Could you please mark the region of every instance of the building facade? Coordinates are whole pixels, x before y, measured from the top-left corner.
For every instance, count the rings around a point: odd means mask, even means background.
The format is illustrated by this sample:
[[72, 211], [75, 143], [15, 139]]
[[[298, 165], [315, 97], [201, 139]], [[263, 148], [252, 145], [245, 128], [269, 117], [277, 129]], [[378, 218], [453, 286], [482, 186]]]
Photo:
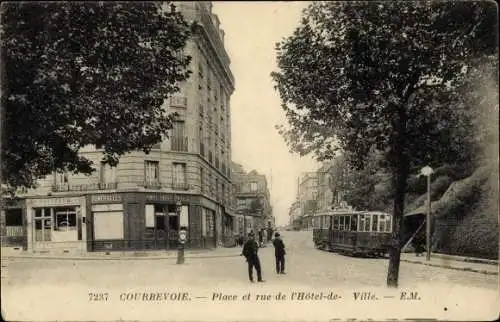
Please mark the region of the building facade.
[[231, 166], [231, 121], [230, 98], [234, 90], [234, 78], [230, 69], [230, 61], [224, 46], [224, 34], [217, 16], [213, 14], [211, 2], [176, 2], [178, 10], [182, 12], [186, 20], [198, 22], [193, 36], [188, 42], [184, 51], [192, 57], [190, 68], [193, 72], [188, 80], [180, 84], [181, 90], [164, 103], [166, 110], [179, 113], [168, 139], [155, 146], [149, 154], [134, 152], [124, 155], [116, 168], [101, 163], [102, 152], [91, 146], [83, 148], [80, 153], [94, 162], [96, 171], [89, 176], [60, 173], [49, 176], [39, 182], [39, 188], [20, 196], [25, 199], [22, 214], [26, 229], [25, 233], [27, 249], [34, 251], [58, 248], [77, 251], [88, 251], [141, 249], [165, 249], [177, 247], [178, 230], [185, 226], [188, 232], [187, 248], [211, 248], [224, 245], [233, 238], [235, 206], [232, 196]]
[[299, 179], [298, 199], [300, 204], [301, 213], [302, 219], [302, 224], [304, 229], [312, 229], [312, 221], [313, 215], [317, 212], [318, 206], [318, 174], [315, 172], [306, 172], [301, 175]]
[[255, 232], [264, 229], [275, 228], [275, 220], [272, 211], [269, 188], [265, 175], [260, 174], [254, 170], [248, 173], [244, 171], [242, 166], [233, 162], [232, 167], [234, 196], [236, 203], [236, 212], [238, 215], [239, 224], [238, 225], [239, 229], [238, 233], [244, 235], [248, 234], [251, 230]]
[[300, 230], [302, 226], [301, 217], [301, 212], [300, 203], [297, 199], [295, 202], [293, 202], [289, 210], [289, 227], [290, 227], [294, 230]]

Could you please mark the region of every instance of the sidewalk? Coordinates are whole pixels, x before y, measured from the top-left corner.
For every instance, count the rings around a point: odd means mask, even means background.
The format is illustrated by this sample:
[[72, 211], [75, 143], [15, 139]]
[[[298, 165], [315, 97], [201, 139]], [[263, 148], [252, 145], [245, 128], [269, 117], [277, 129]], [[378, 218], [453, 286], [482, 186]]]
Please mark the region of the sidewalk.
[[[163, 259], [177, 259], [177, 250], [131, 251], [90, 252], [75, 252], [65, 253], [61, 251], [53, 250], [45, 252], [38, 252], [34, 253], [26, 251], [18, 250], [8, 247], [1, 247], [1, 259], [20, 258], [49, 259], [66, 260], [140, 260]], [[184, 252], [186, 258], [206, 258], [231, 257], [240, 256], [241, 252], [241, 247], [232, 247], [230, 248], [220, 247], [215, 249], [186, 249]]]
[[417, 257], [414, 253], [401, 253], [401, 261], [411, 263], [444, 268], [457, 270], [475, 272], [490, 275], [499, 275], [499, 270], [498, 261], [476, 258], [472, 258], [448, 255], [440, 254], [431, 254], [431, 258], [428, 262], [425, 255]]

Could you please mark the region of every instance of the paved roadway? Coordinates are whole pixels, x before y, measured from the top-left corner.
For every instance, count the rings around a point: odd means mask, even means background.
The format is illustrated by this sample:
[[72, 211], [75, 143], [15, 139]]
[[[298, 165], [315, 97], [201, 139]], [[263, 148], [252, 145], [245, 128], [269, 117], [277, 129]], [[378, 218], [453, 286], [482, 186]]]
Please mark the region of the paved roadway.
[[[19, 259], [8, 261], [8, 275], [2, 279], [2, 298], [12, 307], [18, 305], [19, 301], [28, 302], [37, 313], [52, 319], [75, 318], [70, 312], [80, 312], [84, 306], [81, 301], [87, 301], [88, 292], [107, 292], [120, 304], [117, 297], [124, 292], [165, 289], [188, 290], [192, 296], [211, 297], [218, 292], [241, 293], [241, 291], [256, 290], [263, 293], [268, 292], [299, 290], [317, 290], [321, 289], [348, 290], [346, 296], [352, 297], [352, 290], [373, 290], [385, 287], [388, 259], [357, 258], [349, 257], [314, 249], [312, 241], [312, 232], [283, 232], [282, 235], [287, 249], [286, 266], [287, 276], [277, 276], [274, 271], [274, 252], [272, 246], [260, 249], [260, 255], [265, 283], [249, 284], [245, 259], [239, 256], [212, 258], [186, 258], [186, 265], [177, 265], [173, 259], [121, 260], [77, 260]], [[489, 298], [498, 294], [498, 276], [469, 272], [459, 271], [402, 262], [400, 270], [400, 288], [424, 290], [431, 287], [433, 291], [427, 291], [427, 304], [443, 299], [429, 298], [438, 294], [462, 293], [468, 297], [486, 296], [485, 307], [489, 308]], [[65, 304], [59, 313], [46, 309], [56, 302]], [[213, 305], [205, 308], [208, 315], [220, 320], [222, 317], [211, 311]], [[235, 255], [240, 254], [241, 248], [220, 250]], [[243, 311], [234, 309], [233, 319], [242, 319], [237, 314]], [[351, 310], [342, 311], [346, 314], [358, 313], [354, 305]], [[97, 310], [95, 305], [88, 313], [98, 314], [103, 307]], [[286, 316], [276, 314], [276, 319], [287, 320]], [[272, 319], [270, 315], [263, 315], [261, 319]], [[475, 320], [477, 315], [469, 316]], [[88, 319], [99, 319], [95, 316]]]

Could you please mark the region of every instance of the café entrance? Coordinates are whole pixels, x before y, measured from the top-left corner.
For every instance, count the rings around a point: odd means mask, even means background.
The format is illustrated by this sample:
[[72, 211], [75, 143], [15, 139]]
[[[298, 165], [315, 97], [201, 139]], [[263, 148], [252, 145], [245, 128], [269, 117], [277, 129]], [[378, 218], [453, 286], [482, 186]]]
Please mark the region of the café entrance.
[[144, 238], [144, 248], [149, 249], [174, 249], [177, 247], [178, 233], [180, 226], [179, 210], [177, 205], [173, 204], [155, 204], [153, 205], [146, 205], [146, 218]]

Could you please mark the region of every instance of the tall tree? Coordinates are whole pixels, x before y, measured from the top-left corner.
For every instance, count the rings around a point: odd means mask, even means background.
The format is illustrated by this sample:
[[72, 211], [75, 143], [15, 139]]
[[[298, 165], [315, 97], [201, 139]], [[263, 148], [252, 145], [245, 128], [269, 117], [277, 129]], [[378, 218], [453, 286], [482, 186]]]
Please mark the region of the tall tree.
[[88, 174], [93, 171], [92, 162], [77, 153], [85, 145], [95, 145], [104, 150], [104, 161], [115, 166], [120, 156], [132, 150], [149, 151], [153, 145], [161, 141], [171, 127], [172, 116], [162, 106], [167, 98], [179, 90], [178, 83], [187, 79], [190, 57], [184, 55], [183, 50], [191, 31], [190, 27], [174, 6], [161, 2], [90, 2], [11, 2], [2, 4], [1, 52], [2, 56], [2, 181], [10, 187], [33, 187], [37, 179], [56, 171], [70, 171]]
[[336, 147], [344, 151], [351, 165], [362, 168], [369, 151], [374, 148], [383, 155], [384, 166], [390, 170], [395, 194], [392, 244], [387, 281], [388, 286], [397, 287], [398, 280], [405, 192], [409, 173], [426, 164], [435, 165], [464, 157], [463, 148], [471, 144], [469, 136], [453, 131], [464, 123], [471, 124], [466, 114], [457, 112], [472, 108], [466, 104], [456, 105], [456, 100], [463, 102], [466, 95], [460, 85], [465, 83], [469, 74], [479, 63], [476, 59], [490, 57], [489, 64], [496, 63], [497, 45], [497, 11], [494, 2], [324, 2], [311, 4], [305, 11], [300, 25], [293, 34], [277, 45], [278, 71], [272, 74], [291, 128], [281, 130], [291, 148], [301, 154], [314, 153], [319, 159], [332, 157]]

